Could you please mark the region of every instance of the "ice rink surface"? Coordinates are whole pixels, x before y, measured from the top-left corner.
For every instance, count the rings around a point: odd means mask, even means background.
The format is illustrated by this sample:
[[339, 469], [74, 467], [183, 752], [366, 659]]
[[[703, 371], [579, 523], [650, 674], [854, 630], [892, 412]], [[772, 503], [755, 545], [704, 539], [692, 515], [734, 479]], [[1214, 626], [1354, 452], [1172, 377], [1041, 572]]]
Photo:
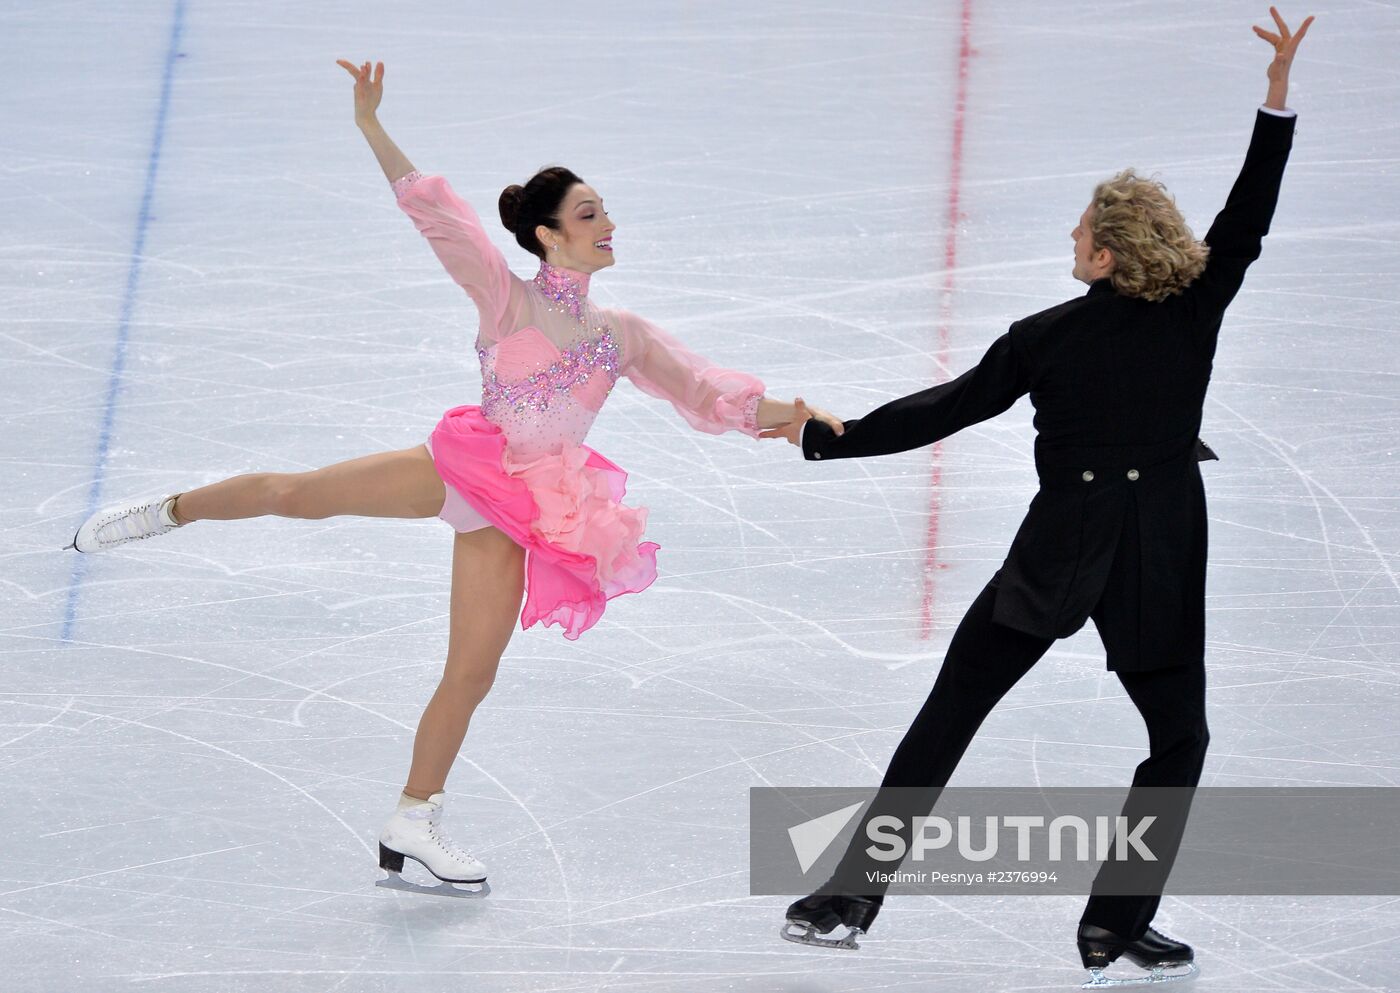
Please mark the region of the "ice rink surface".
[[[293, 471], [422, 441], [444, 408], [479, 400], [472, 308], [398, 210], [351, 118], [351, 86], [336, 57], [388, 63], [382, 121], [420, 169], [444, 173], [482, 212], [520, 274], [535, 267], [494, 222], [497, 193], [558, 161], [599, 187], [617, 224], [617, 266], [594, 280], [595, 299], [644, 313], [708, 356], [848, 416], [965, 370], [1012, 320], [1076, 295], [1069, 234], [1095, 182], [1130, 164], [1163, 177], [1200, 234], [1225, 199], [1264, 93], [1266, 2], [599, 3], [585, 6], [131, 1], [0, 6], [6, 85], [0, 338], [4, 529], [0, 661], [0, 954], [5, 991], [633, 991], [637, 993], [1059, 990], [1079, 983], [1071, 897], [893, 898], [859, 954], [818, 953], [778, 940], [783, 899], [747, 897], [747, 788], [758, 785], [872, 785], [927, 691], [957, 619], [999, 563], [1035, 486], [1028, 403], [931, 449], [876, 461], [804, 464], [790, 446], [693, 433], [668, 406], [621, 384], [588, 440], [631, 472], [631, 500], [649, 507], [663, 575], [646, 594], [621, 598], [577, 644], [548, 629], [516, 635], [450, 782], [449, 826], [492, 867], [488, 901], [447, 901], [375, 889], [374, 836], [402, 787], [414, 727], [445, 653], [450, 533], [442, 523], [346, 519], [206, 525], [90, 560], [58, 552], [93, 502], [174, 491], [253, 469]], [[1205, 785], [1396, 785], [1400, 734], [1397, 442], [1400, 189], [1396, 3], [1334, 0], [1285, 16], [1320, 15], [1293, 71], [1298, 133], [1272, 236], [1225, 322], [1203, 433], [1222, 458], [1205, 469], [1212, 528], [1208, 648], [1212, 740]], [[1392, 898], [1167, 898], [1156, 923], [1198, 947], [1205, 991], [1400, 990], [1400, 905]], [[1145, 752], [1145, 733], [1089, 630], [1059, 645], [990, 716], [953, 784], [1122, 785]]]

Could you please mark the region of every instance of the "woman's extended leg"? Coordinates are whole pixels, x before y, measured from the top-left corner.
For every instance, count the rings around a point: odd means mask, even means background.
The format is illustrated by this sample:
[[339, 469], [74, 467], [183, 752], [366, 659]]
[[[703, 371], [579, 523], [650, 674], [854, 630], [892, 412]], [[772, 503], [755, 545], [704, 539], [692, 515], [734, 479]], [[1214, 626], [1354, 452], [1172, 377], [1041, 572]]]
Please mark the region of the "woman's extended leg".
[[437, 516], [444, 503], [445, 489], [426, 448], [421, 445], [405, 450], [378, 453], [303, 473], [255, 473], [238, 476], [180, 494], [172, 511], [181, 525], [199, 520], [234, 520], [268, 515], [315, 520], [338, 515], [397, 518], [420, 518]]
[[444, 505], [446, 490], [425, 445], [405, 450], [379, 453], [304, 473], [255, 473], [234, 477], [184, 493], [106, 507], [91, 515], [77, 530], [70, 548], [84, 553], [108, 550], [165, 533], [178, 526], [200, 520], [234, 520], [270, 515], [308, 519], [345, 515], [396, 518], [436, 517]]
[[524, 550], [494, 527], [456, 535], [453, 560], [448, 653], [443, 675], [420, 720], [414, 745], [412, 764], [404, 793], [423, 800], [442, 790], [449, 771], [465, 737], [472, 714], [492, 686], [500, 659], [512, 634], [519, 613], [524, 584]]

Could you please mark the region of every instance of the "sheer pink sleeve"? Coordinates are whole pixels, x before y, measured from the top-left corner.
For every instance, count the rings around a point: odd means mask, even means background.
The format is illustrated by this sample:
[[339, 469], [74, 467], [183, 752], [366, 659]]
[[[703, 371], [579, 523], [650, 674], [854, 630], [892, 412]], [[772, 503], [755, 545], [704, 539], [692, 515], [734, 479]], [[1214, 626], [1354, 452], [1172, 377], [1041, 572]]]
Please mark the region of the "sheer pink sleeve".
[[391, 184], [398, 204], [428, 241], [448, 274], [471, 296], [480, 314], [482, 335], [490, 341], [499, 337], [518, 280], [511, 272], [504, 257], [487, 236], [474, 209], [457, 196], [443, 177], [414, 171]]
[[757, 410], [765, 390], [764, 384], [752, 375], [719, 367], [691, 351], [673, 336], [649, 322], [626, 311], [611, 311], [623, 335], [624, 356], [621, 373], [629, 378], [644, 392], [670, 402], [691, 426], [701, 431], [716, 434], [735, 429], [753, 437], [758, 437]]

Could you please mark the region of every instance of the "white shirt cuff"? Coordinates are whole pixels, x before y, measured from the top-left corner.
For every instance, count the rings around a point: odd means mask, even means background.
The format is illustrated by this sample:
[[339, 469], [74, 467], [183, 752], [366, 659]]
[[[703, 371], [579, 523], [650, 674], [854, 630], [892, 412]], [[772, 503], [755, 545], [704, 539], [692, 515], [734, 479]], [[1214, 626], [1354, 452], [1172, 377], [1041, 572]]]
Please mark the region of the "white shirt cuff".
[[809, 422], [804, 422], [799, 431], [798, 444], [799, 449], [802, 448], [806, 427]]
[[1270, 115], [1279, 117], [1292, 118], [1297, 116], [1296, 111], [1290, 108], [1278, 109], [1274, 109], [1262, 105], [1259, 109], [1265, 113]]

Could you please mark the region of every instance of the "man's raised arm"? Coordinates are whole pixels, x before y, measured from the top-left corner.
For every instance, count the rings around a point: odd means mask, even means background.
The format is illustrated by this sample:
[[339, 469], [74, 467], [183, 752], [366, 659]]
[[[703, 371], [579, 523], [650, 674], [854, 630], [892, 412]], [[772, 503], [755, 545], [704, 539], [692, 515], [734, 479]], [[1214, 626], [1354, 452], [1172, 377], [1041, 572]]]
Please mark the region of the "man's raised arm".
[[1267, 73], [1269, 82], [1265, 103], [1258, 113], [1246, 160], [1225, 204], [1204, 239], [1211, 251], [1205, 270], [1186, 293], [1208, 309], [1223, 311], [1240, 289], [1248, 266], [1260, 256], [1263, 238], [1269, 231], [1293, 138], [1295, 113], [1287, 108], [1288, 78], [1294, 55], [1314, 18], [1308, 16], [1296, 34], [1292, 34], [1275, 8], [1269, 8], [1279, 33], [1254, 26], [1254, 32], [1276, 48]]

